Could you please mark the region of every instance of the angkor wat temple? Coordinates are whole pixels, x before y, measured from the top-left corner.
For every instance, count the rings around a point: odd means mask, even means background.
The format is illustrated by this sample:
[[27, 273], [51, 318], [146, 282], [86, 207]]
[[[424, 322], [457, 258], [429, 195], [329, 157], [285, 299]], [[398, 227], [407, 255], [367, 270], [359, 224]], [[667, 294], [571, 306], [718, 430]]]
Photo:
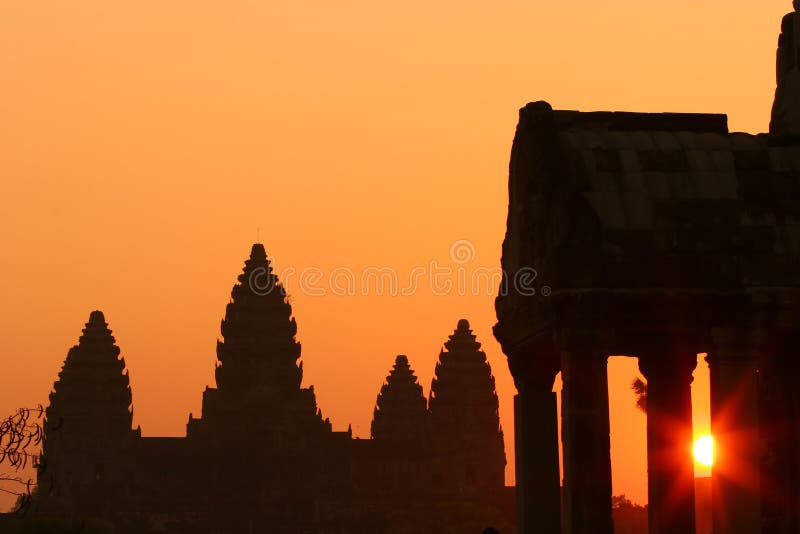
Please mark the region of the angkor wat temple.
[[201, 417], [189, 416], [185, 437], [142, 437], [140, 428], [132, 428], [132, 396], [125, 363], [101, 311], [92, 312], [77, 346], [71, 348], [50, 396], [43, 449], [44, 469], [40, 472], [34, 508], [38, 514], [55, 517], [104, 519], [123, 532], [441, 532], [478, 531], [489, 524], [501, 527], [513, 524], [513, 493], [504, 488], [505, 453], [494, 380], [489, 364], [466, 320], [461, 320], [440, 354], [428, 401], [405, 355], [398, 357], [377, 397], [371, 429], [372, 439], [357, 439], [349, 431], [335, 432], [316, 404], [313, 386], [302, 387], [301, 347], [295, 336], [297, 327], [285, 292], [273, 271], [263, 245], [255, 244], [233, 291], [221, 328], [222, 340], [217, 343], [216, 387], [204, 390]]

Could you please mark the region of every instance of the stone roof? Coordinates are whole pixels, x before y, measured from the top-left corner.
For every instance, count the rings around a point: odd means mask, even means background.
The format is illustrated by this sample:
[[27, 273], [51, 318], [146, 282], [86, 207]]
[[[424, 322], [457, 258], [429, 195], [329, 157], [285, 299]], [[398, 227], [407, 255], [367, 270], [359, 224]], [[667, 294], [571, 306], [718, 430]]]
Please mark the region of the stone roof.
[[651, 228], [660, 222], [653, 206], [659, 203], [711, 200], [734, 202], [745, 208], [753, 207], [759, 195], [747, 196], [754, 188], [763, 192], [781, 186], [775, 193], [796, 195], [800, 190], [800, 146], [770, 146], [768, 136], [726, 132], [725, 117], [720, 115], [613, 113], [581, 113], [569, 111], [554, 111], [570, 180], [584, 195], [607, 228]]
[[[614, 287], [698, 287], [781, 284], [800, 285], [798, 262], [800, 255], [800, 141], [761, 134], [728, 133], [726, 116], [710, 114], [646, 113], [554, 111], [546, 102], [535, 102], [522, 109], [512, 154], [510, 181], [511, 208], [504, 257], [504, 268], [536, 267], [540, 281], [562, 289]], [[700, 274], [692, 265], [709, 266]], [[728, 265], [711, 265], [722, 257]]]

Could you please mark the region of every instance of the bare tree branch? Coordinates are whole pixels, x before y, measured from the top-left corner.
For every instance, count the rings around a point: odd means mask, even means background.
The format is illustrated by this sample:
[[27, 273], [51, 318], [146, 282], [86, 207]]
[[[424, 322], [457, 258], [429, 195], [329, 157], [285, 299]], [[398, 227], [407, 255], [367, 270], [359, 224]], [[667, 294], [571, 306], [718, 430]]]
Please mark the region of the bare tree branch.
[[21, 408], [11, 415], [0, 421], [0, 466], [6, 464], [13, 469], [13, 473], [0, 473], [0, 492], [16, 496], [17, 500], [15, 507], [11, 513], [24, 513], [30, 505], [34, 486], [33, 479], [25, 479], [16, 474], [30, 465], [41, 474], [45, 465], [41, 458], [40, 448], [44, 437], [45, 411], [44, 407], [40, 404], [33, 408]]

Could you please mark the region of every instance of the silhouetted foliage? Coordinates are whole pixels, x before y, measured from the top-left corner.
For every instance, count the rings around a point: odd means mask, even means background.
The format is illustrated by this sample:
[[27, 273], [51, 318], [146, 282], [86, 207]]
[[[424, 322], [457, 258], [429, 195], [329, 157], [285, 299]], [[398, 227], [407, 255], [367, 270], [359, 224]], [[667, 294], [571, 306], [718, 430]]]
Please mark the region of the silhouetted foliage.
[[645, 413], [647, 413], [647, 385], [644, 381], [637, 377], [632, 383], [632, 389], [636, 395], [637, 399], [636, 403], [637, 407]]
[[648, 531], [648, 515], [647, 506], [643, 506], [636, 504], [631, 501], [623, 494], [612, 498], [612, 512], [614, 524], [614, 530], [615, 534], [646, 534]]
[[[30, 505], [34, 491], [35, 484], [32, 479], [22, 477], [18, 474], [30, 465], [41, 472], [44, 468], [40, 455], [36, 450], [41, 444], [44, 434], [44, 406], [38, 405], [35, 409], [21, 408], [0, 422], [0, 491], [18, 497], [11, 513], [18, 514], [24, 513]], [[11, 472], [6, 472], [1, 469], [5, 466], [9, 466]]]

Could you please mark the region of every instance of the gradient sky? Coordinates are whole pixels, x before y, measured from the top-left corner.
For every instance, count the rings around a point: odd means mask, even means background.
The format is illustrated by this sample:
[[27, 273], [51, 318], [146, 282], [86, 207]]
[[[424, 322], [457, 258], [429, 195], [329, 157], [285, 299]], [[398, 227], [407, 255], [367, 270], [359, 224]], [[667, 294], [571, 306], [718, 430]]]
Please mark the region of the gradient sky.
[[[213, 382], [215, 340], [232, 285], [258, 232], [279, 270], [317, 268], [327, 275], [339, 266], [359, 273], [368, 266], [393, 267], [404, 282], [415, 267], [451, 266], [450, 245], [468, 239], [477, 255], [462, 268], [497, 267], [506, 216], [508, 159], [519, 107], [543, 98], [559, 109], [728, 112], [732, 131], [765, 131], [774, 90], [775, 49], [781, 16], [792, 8], [789, 0], [710, 0], [570, 2], [441, 0], [437, 2], [211, 0], [74, 1], [0, 0], [0, 300], [5, 304], [0, 312], [0, 410], [44, 402], [66, 354], [93, 308], [104, 310], [130, 369], [136, 421], [147, 435], [183, 435], [189, 412], [199, 415], [202, 389]], [[503, 356], [492, 337], [493, 297], [486, 290], [439, 295], [424, 283], [410, 295], [316, 296], [289, 282], [302, 345], [306, 385], [314, 383], [321, 409], [339, 431], [352, 424], [356, 435], [367, 437], [375, 396], [397, 353], [407, 354], [427, 393], [439, 349], [461, 317], [470, 319], [496, 374], [509, 461], [509, 483], [513, 483], [512, 383]], [[637, 412], [629, 385], [636, 375], [635, 359], [612, 359], [610, 366], [614, 491], [646, 502], [644, 416]], [[696, 381], [695, 399], [707, 399], [707, 376]], [[707, 401], [696, 419], [707, 426]]]

